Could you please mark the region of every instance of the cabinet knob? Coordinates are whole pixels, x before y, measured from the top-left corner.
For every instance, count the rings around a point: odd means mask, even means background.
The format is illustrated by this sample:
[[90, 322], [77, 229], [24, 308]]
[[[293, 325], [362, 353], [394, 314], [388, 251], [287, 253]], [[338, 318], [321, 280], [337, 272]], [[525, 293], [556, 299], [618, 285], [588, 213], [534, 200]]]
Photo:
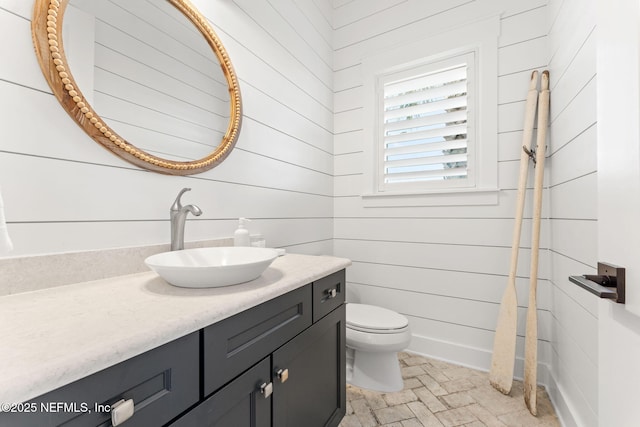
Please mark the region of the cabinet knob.
[[337, 295], [337, 291], [335, 288], [331, 288], [326, 290], [327, 298], [330, 299], [335, 298]]
[[126, 400], [122, 399], [111, 405], [111, 416], [112, 426], [117, 426], [123, 423], [134, 415], [135, 407], [133, 399]]
[[264, 396], [262, 397], [267, 398], [272, 395], [273, 389], [273, 385], [270, 381], [269, 383], [263, 383], [260, 387], [260, 393]]
[[288, 369], [279, 369], [276, 373], [277, 376], [281, 383], [283, 383], [287, 381], [289, 373], [288, 374]]

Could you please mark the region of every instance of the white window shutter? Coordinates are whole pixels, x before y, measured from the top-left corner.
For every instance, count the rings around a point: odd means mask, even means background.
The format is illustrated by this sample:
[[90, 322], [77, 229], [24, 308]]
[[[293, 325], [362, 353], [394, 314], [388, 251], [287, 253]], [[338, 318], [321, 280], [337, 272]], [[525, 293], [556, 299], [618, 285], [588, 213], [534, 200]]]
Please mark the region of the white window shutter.
[[394, 75], [386, 75], [382, 81], [381, 123], [382, 131], [380, 158], [380, 184], [383, 189], [398, 186], [414, 186], [432, 183], [438, 186], [452, 186], [469, 185], [469, 154], [474, 135], [470, 125], [472, 110], [470, 101], [473, 77], [474, 52], [464, 54]]

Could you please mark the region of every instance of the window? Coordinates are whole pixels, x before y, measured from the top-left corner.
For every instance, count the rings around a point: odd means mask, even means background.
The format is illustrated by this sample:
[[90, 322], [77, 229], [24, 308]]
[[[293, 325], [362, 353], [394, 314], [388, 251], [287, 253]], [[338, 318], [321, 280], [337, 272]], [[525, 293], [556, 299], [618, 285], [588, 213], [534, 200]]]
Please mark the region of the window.
[[378, 168], [381, 175], [379, 185], [381, 191], [396, 188], [405, 189], [439, 187], [468, 187], [473, 185], [472, 162], [474, 137], [473, 118], [473, 75], [475, 51], [452, 58], [380, 77], [379, 85], [383, 87], [379, 91], [378, 109], [380, 128], [380, 151]]
[[498, 199], [498, 52], [499, 17], [491, 16], [432, 36], [380, 51], [362, 61], [363, 85], [364, 190], [363, 195], [364, 207], [405, 206], [472, 205], [496, 204]]

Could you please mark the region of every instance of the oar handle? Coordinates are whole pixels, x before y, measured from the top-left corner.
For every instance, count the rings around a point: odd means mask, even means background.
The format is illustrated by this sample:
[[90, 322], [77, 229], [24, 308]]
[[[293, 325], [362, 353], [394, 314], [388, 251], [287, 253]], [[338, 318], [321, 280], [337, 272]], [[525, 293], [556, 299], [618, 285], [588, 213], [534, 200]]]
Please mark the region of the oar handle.
[[549, 72], [548, 70], [544, 70], [542, 74], [540, 86], [541, 86], [541, 91], [548, 91], [549, 89]]
[[[536, 70], [534, 70], [531, 75], [531, 78], [529, 87], [529, 91], [538, 89], [537, 88], [538, 80], [538, 71]], [[548, 72], [547, 74], [547, 84], [548, 82]]]

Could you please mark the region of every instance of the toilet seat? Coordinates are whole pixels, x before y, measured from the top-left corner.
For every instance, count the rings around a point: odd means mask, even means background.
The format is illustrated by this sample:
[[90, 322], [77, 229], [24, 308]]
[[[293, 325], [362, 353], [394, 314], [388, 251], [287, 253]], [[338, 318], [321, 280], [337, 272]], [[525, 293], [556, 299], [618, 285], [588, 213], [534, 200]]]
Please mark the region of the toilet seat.
[[353, 330], [375, 334], [397, 334], [405, 332], [409, 328], [409, 323], [407, 318], [391, 310], [380, 307], [364, 304], [348, 303], [346, 306], [346, 327]]

